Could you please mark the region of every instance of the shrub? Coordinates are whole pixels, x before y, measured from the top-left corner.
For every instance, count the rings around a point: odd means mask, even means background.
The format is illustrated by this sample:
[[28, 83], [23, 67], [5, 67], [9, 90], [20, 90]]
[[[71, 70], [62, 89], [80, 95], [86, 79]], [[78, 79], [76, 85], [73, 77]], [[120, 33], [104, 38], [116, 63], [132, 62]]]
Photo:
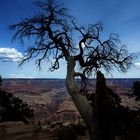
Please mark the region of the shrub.
[[139, 100], [140, 98], [140, 81], [135, 81], [133, 84], [132, 91], [133, 89], [133, 93], [136, 97], [136, 100]]
[[27, 118], [29, 118], [33, 117], [33, 111], [29, 105], [17, 97], [14, 97], [12, 93], [7, 92], [1, 88], [2, 79], [0, 75], [0, 107], [2, 108], [0, 112], [1, 120], [2, 121], [17, 121], [21, 120], [25, 122], [29, 122], [27, 120]]

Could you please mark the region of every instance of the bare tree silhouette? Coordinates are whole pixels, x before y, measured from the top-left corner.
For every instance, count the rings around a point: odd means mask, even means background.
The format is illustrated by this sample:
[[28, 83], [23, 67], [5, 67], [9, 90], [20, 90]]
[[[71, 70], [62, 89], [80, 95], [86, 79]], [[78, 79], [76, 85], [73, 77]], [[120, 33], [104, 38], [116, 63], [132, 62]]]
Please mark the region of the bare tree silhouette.
[[[89, 102], [85, 95], [86, 89], [86, 79], [92, 76], [92, 73], [102, 69], [107, 70], [105, 71], [110, 72], [116, 68], [116, 69], [120, 71], [125, 72], [129, 69], [132, 64], [133, 54], [129, 54], [127, 50], [125, 45], [122, 45], [117, 34], [111, 34], [107, 40], [103, 41], [100, 38], [101, 33], [103, 30], [102, 24], [99, 22], [95, 24], [90, 24], [86, 26], [79, 25], [74, 17], [68, 14], [68, 10], [61, 5], [57, 4], [54, 0], [48, 0], [48, 2], [38, 2], [34, 3], [40, 8], [40, 13], [30, 18], [28, 18], [16, 24], [10, 26], [10, 28], [16, 30], [15, 34], [13, 38], [15, 40], [16, 39], [24, 43], [24, 39], [29, 39], [33, 43], [31, 47], [28, 47], [27, 52], [22, 60], [20, 64], [21, 66], [24, 62], [34, 58], [37, 66], [40, 68], [42, 63], [47, 63], [51, 62], [50, 72], [59, 69], [60, 65], [59, 63], [61, 59], [65, 60], [67, 65], [66, 86], [69, 94], [70, 94], [77, 108], [86, 124], [89, 131], [90, 137], [93, 140], [97, 140], [101, 139], [98, 134], [98, 126], [95, 115], [93, 112], [94, 109]], [[81, 80], [81, 86], [76, 86], [74, 78], [79, 77]], [[80, 66], [80, 70], [76, 71], [75, 69], [77, 65]], [[77, 35], [80, 38], [76, 38]]]

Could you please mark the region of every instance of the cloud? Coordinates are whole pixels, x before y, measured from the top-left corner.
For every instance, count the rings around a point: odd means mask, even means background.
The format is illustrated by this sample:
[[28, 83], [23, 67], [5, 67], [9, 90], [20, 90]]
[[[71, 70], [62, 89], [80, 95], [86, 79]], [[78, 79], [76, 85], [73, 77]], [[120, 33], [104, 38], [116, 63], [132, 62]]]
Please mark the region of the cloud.
[[135, 63], [135, 67], [138, 69], [140, 69], [140, 62], [136, 62], [138, 63]]
[[23, 56], [21, 52], [18, 51], [14, 48], [0, 48], [0, 62], [7, 62], [16, 61], [20, 60]]

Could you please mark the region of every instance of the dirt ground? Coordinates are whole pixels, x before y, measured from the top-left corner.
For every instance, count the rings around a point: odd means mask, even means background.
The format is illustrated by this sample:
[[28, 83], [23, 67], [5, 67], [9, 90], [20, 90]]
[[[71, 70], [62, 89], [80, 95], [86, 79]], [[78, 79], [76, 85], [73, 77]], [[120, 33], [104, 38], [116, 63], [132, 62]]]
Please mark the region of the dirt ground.
[[[57, 131], [53, 131], [51, 132], [47, 130], [49, 129], [40, 129], [39, 126], [35, 125], [27, 125], [22, 122], [18, 121], [20, 122], [6, 122], [0, 123], [0, 140], [60, 140], [60, 138], [58, 134], [56, 133], [60, 132], [60, 134], [61, 136], [61, 133], [65, 134], [67, 133], [65, 129], [64, 132], [61, 132], [60, 128], [58, 132], [58, 128]], [[76, 139], [74, 137], [73, 140], [89, 140], [88, 135], [88, 133], [84, 134], [86, 135], [81, 136], [77, 136]], [[62, 140], [68, 140], [66, 136], [63, 136], [61, 139]]]

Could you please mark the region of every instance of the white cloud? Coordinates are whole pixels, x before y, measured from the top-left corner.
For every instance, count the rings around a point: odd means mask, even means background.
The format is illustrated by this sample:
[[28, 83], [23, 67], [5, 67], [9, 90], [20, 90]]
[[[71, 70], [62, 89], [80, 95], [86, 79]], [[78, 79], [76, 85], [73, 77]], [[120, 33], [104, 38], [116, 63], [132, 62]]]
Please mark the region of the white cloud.
[[18, 51], [14, 48], [0, 48], [0, 62], [7, 62], [12, 61], [16, 61], [20, 60], [23, 56], [21, 52]]
[[138, 69], [140, 69], [140, 62], [136, 62], [138, 63], [135, 63], [135, 67]]

